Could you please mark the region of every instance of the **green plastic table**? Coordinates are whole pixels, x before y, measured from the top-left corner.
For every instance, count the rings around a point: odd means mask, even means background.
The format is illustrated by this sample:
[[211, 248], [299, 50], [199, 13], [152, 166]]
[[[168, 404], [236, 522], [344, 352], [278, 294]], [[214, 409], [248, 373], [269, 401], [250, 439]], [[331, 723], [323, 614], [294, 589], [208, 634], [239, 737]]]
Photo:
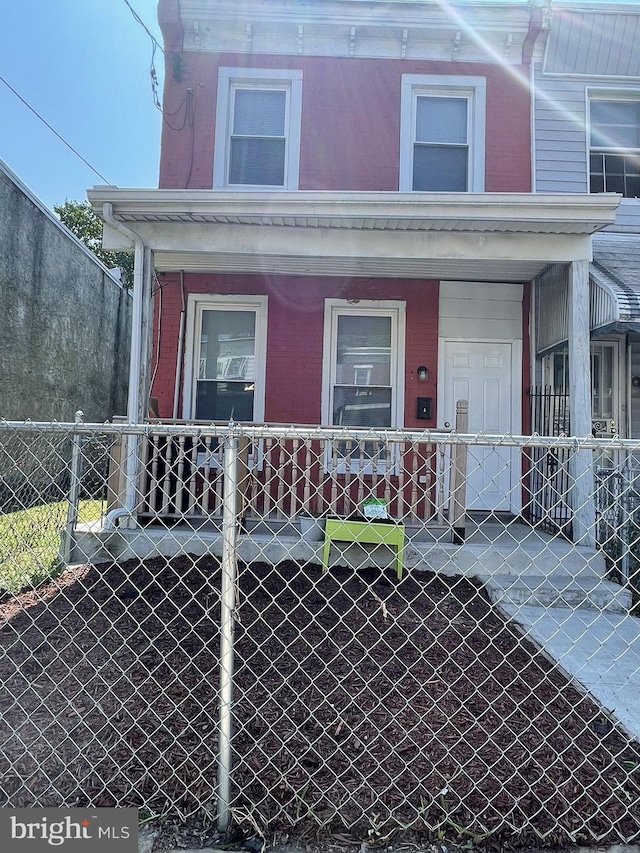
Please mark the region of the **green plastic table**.
[[403, 568], [405, 533], [404, 525], [397, 523], [385, 523], [373, 521], [364, 521], [326, 518], [325, 535], [323, 553], [323, 573], [328, 571], [328, 563], [331, 543], [335, 541], [363, 544], [385, 545], [396, 549], [395, 567], [398, 580], [402, 578]]

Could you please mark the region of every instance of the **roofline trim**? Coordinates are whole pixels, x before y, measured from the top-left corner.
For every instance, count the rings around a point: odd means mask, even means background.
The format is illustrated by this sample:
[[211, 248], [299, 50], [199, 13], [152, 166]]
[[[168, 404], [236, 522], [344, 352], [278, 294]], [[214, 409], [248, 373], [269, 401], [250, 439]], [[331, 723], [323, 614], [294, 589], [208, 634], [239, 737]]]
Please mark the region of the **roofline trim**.
[[621, 196], [613, 193], [593, 194], [475, 193], [371, 193], [298, 191], [294, 192], [224, 192], [212, 190], [122, 189], [115, 186], [94, 186], [88, 193], [89, 202], [100, 216], [104, 202], [112, 203], [115, 216], [131, 218], [158, 215], [184, 216], [188, 221], [191, 217], [208, 216], [279, 218], [289, 221], [282, 223], [296, 225], [296, 218], [312, 218], [325, 221], [372, 220], [421, 220], [426, 223], [443, 220], [503, 222], [514, 225], [538, 222], [545, 225], [575, 223], [579, 233], [588, 234], [614, 223]]

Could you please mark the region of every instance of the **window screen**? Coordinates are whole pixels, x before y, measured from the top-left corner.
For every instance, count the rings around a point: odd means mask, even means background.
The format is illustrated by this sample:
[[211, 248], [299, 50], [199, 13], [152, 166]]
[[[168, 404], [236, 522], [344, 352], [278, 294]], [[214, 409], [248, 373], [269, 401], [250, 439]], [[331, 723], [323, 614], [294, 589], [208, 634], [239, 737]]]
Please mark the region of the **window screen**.
[[229, 183], [239, 185], [284, 186], [285, 175], [286, 136], [285, 131], [287, 100], [287, 92], [282, 90], [235, 89], [233, 101], [233, 114], [229, 161]]

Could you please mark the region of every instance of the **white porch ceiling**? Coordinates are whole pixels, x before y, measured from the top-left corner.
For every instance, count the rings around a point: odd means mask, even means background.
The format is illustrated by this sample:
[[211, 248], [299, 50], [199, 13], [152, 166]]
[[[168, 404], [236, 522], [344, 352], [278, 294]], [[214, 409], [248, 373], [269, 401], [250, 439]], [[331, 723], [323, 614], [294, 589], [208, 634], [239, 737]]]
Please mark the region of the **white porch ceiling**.
[[467, 260], [406, 259], [402, 261], [391, 259], [349, 258], [317, 258], [311, 263], [298, 258], [290, 258], [283, 256], [259, 256], [222, 254], [198, 255], [161, 253], [155, 253], [155, 268], [160, 272], [174, 271], [261, 274], [302, 276], [307, 275], [324, 276], [380, 278], [442, 279], [506, 282], [519, 282], [530, 281], [548, 264], [536, 262], [482, 262]]

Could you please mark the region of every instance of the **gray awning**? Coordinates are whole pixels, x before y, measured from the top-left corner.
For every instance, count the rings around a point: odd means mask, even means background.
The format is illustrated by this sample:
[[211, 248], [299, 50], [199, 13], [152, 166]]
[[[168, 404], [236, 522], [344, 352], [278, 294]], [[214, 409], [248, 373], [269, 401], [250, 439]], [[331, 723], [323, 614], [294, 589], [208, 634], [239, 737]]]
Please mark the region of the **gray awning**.
[[[614, 326], [616, 331], [636, 328], [640, 320], [640, 235], [619, 235], [602, 233], [593, 236], [593, 260], [591, 266], [592, 289], [591, 324], [594, 330]], [[599, 291], [602, 295], [602, 299], [598, 301], [596, 297]], [[605, 311], [604, 306], [607, 301], [608, 305]]]
[[619, 8], [606, 12], [576, 11], [558, 8], [553, 14], [543, 71], [548, 74], [571, 74], [604, 77], [640, 77], [640, 14], [637, 8], [630, 7], [629, 11]]

